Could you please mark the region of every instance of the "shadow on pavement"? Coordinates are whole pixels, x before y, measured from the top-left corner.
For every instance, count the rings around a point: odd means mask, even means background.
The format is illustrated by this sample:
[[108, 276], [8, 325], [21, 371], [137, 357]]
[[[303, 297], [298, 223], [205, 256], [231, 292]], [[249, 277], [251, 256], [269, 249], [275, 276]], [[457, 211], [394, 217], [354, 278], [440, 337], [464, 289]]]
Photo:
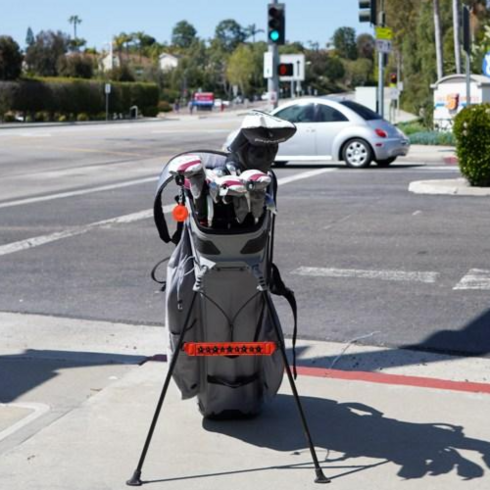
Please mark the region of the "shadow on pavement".
[[103, 354], [98, 353], [37, 350], [27, 350], [23, 353], [18, 355], [8, 355], [0, 356], [0, 403], [8, 403], [14, 401], [23, 394], [52, 379], [59, 375], [59, 371], [64, 369], [100, 366], [114, 364], [136, 364], [141, 361], [142, 356]]
[[346, 353], [341, 356], [330, 356], [301, 359], [302, 352], [307, 352], [308, 347], [297, 347], [298, 365], [302, 365], [332, 368], [343, 370], [352, 370], [373, 371], [391, 367], [405, 366], [423, 363], [440, 362], [441, 358], [427, 356], [426, 353], [464, 357], [480, 357], [490, 354], [490, 310], [487, 310], [459, 330], [442, 330], [431, 335], [416, 344], [404, 345], [383, 351], [364, 352], [352, 354]]
[[[429, 475], [435, 476], [446, 474], [454, 470], [461, 479], [468, 480], [484, 477], [485, 469], [490, 469], [490, 442], [466, 437], [463, 427], [444, 423], [416, 423], [390, 418], [372, 407], [358, 403], [338, 403], [333, 400], [305, 396], [301, 397], [315, 445], [326, 450], [322, 465], [327, 476], [334, 479], [351, 472], [342, 467], [342, 474], [334, 474], [338, 463], [361, 457], [379, 460], [375, 465], [385, 462], [391, 462], [399, 467], [397, 475], [403, 479], [417, 479]], [[304, 438], [292, 396], [278, 395], [272, 404], [258, 417], [252, 420], [224, 421], [202, 420], [205, 430], [222, 434], [239, 439], [246, 443], [279, 451], [309, 453]], [[460, 451], [474, 451], [478, 464], [464, 457]], [[371, 460], [363, 469], [373, 466]], [[322, 453], [320, 448], [318, 455], [322, 461]], [[330, 451], [336, 451], [331, 457]], [[352, 461], [353, 466], [359, 462]]]

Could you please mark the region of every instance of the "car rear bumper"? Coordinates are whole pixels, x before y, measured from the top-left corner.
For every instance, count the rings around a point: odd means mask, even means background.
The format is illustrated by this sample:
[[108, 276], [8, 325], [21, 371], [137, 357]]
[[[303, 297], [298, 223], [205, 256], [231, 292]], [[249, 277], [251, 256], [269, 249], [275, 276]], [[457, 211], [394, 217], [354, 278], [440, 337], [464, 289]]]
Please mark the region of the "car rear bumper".
[[408, 139], [396, 138], [390, 139], [380, 139], [373, 145], [373, 149], [375, 154], [375, 160], [381, 160], [388, 159], [394, 157], [401, 156], [405, 156], [409, 153], [410, 144]]

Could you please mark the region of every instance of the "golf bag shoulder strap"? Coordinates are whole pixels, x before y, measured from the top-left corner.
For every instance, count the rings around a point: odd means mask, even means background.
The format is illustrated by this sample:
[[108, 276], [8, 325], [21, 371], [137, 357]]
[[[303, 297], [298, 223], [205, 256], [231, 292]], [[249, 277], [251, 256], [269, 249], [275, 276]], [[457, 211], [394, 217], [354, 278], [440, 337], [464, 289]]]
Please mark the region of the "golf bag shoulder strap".
[[162, 205], [162, 194], [167, 185], [173, 180], [168, 170], [169, 163], [176, 157], [190, 153], [199, 155], [202, 159], [205, 166], [208, 167], [212, 167], [216, 164], [216, 160], [222, 162], [227, 158], [228, 154], [221, 152], [210, 150], [194, 150], [192, 151], [186, 151], [175, 156], [166, 164], [161, 173], [154, 201], [154, 221], [160, 237], [165, 243], [172, 243], [177, 244], [180, 240], [183, 228], [183, 223], [179, 222], [174, 233], [170, 236]]
[[297, 305], [294, 292], [285, 285], [278, 269], [276, 265], [272, 262], [271, 266], [270, 291], [273, 294], [284, 297], [288, 302], [291, 308], [293, 314], [294, 322], [292, 341], [293, 367], [294, 378], [296, 379], [297, 375], [296, 362], [296, 350], [295, 352], [297, 335]]

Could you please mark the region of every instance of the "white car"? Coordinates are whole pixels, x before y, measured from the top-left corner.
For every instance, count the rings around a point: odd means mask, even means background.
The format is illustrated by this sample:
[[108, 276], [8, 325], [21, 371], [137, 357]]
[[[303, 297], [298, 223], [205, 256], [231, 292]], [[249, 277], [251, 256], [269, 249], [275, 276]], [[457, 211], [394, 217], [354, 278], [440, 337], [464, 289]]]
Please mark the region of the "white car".
[[[290, 162], [309, 162], [344, 161], [347, 166], [354, 168], [364, 168], [369, 166], [373, 160], [381, 167], [388, 167], [398, 156], [407, 155], [410, 145], [409, 141], [405, 134], [369, 108], [350, 100], [338, 100], [317, 97], [294, 100], [279, 107], [270, 114], [296, 124], [297, 133], [287, 142], [280, 144], [275, 160], [276, 165], [280, 166]], [[231, 133], [226, 142], [231, 142], [236, 133]]]

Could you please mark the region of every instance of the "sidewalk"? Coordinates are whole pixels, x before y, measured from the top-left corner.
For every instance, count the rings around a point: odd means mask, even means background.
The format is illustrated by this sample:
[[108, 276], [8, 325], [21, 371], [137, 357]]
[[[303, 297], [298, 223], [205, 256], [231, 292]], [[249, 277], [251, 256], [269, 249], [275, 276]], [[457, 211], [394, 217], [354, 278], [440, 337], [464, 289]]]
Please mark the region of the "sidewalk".
[[[5, 340], [1, 349], [0, 366], [8, 375], [8, 386], [1, 391], [6, 405], [0, 405], [0, 479], [8, 490], [111, 490], [127, 488], [125, 482], [134, 472], [168, 365], [163, 362], [141, 360], [164, 352], [164, 330], [159, 327], [144, 327], [14, 314], [0, 313], [0, 334]], [[300, 371], [298, 386], [323, 470], [332, 479], [331, 488], [376, 490], [411, 489], [486, 489], [490, 468], [490, 427], [487, 421], [490, 410], [490, 361], [333, 343], [300, 342], [298, 348]], [[288, 384], [285, 378], [279, 395], [257, 419], [222, 422], [202, 420], [194, 400], [181, 401], [175, 385], [171, 386], [142, 474], [146, 489], [268, 489], [274, 487], [289, 490], [319, 487], [312, 482], [315, 476]]]

